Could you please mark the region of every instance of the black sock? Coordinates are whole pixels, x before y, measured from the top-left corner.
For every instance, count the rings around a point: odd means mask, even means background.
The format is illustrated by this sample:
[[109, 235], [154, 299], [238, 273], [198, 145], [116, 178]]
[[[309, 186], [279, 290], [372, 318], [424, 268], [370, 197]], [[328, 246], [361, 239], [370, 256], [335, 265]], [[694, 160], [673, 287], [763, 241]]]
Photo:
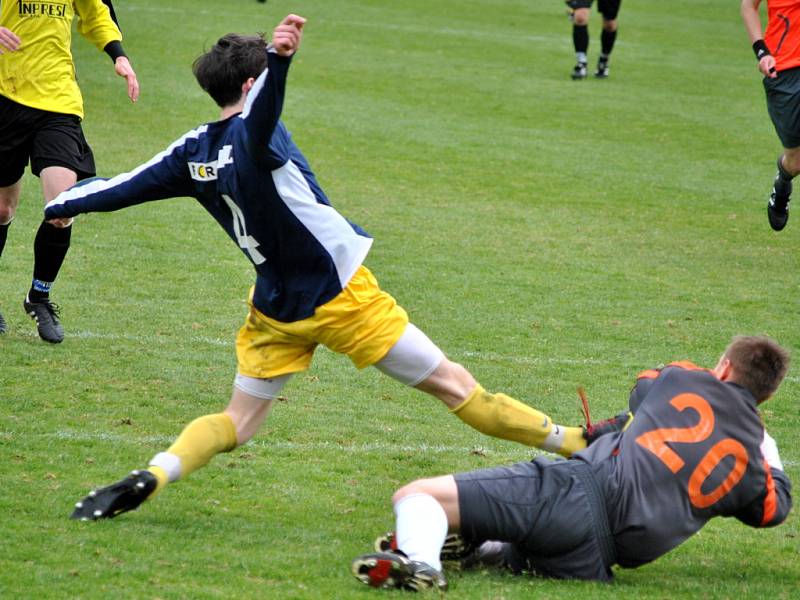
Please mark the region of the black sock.
[[5, 246], [8, 234], [8, 230], [10, 226], [12, 221], [8, 222], [10, 223], [4, 224], [0, 224], [0, 256], [2, 256], [3, 250]]
[[777, 165], [778, 171], [773, 183], [774, 190], [777, 197], [782, 198], [788, 198], [792, 192], [792, 179], [795, 177], [786, 171], [782, 164], [782, 156], [778, 157]]
[[33, 301], [38, 301], [48, 297], [51, 285], [55, 280], [62, 265], [70, 245], [72, 227], [59, 228], [43, 221], [37, 232], [34, 243], [34, 260], [33, 281], [28, 297]]
[[573, 39], [574, 47], [576, 52], [586, 53], [588, 51], [589, 41], [588, 25], [573, 25]]
[[612, 31], [608, 31], [603, 28], [601, 36], [601, 51], [603, 55], [607, 58], [611, 52], [613, 48], [617, 34], [616, 30]]

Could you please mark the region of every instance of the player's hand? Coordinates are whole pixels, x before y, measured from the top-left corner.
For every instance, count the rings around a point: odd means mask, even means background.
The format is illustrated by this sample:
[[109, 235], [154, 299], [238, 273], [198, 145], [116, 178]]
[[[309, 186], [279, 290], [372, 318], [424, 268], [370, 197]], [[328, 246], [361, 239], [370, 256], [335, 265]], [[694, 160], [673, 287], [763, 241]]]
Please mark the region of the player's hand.
[[773, 55], [766, 54], [760, 59], [759, 64], [759, 69], [764, 76], [771, 78], [776, 78], [777, 74], [775, 66], [775, 59]]
[[127, 82], [128, 91], [128, 95], [132, 102], [136, 102], [139, 96], [139, 84], [135, 73], [127, 57], [121, 56], [115, 60], [115, 70], [118, 75], [125, 78]]
[[306, 19], [300, 16], [293, 14], [288, 14], [275, 29], [273, 33], [272, 44], [275, 49], [280, 56], [290, 56], [298, 49], [302, 39], [302, 32]]
[[0, 55], [1, 55], [7, 52], [12, 52], [18, 49], [21, 44], [20, 38], [13, 32], [5, 27], [0, 27]]

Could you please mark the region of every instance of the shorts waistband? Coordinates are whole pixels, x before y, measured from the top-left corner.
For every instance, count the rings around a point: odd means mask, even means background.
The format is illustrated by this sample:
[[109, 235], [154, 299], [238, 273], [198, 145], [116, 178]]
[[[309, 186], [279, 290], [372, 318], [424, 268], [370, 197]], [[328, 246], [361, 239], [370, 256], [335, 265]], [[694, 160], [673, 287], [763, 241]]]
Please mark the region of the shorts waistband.
[[609, 568], [616, 563], [616, 553], [607, 512], [600, 487], [590, 465], [580, 460], [576, 460], [574, 466], [574, 473], [583, 484], [586, 492], [594, 522], [597, 526], [597, 534], [603, 562]]

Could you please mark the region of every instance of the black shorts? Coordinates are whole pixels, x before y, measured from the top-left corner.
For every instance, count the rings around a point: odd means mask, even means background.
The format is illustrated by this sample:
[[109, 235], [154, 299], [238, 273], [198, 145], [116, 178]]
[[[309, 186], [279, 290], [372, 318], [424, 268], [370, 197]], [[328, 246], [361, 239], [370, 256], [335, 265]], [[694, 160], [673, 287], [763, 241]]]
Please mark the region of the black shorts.
[[509, 561], [513, 565], [524, 561], [526, 568], [541, 576], [609, 581], [613, 578], [611, 567], [615, 561], [607, 514], [597, 485], [587, 464], [579, 460], [558, 461], [538, 458], [532, 462], [518, 463], [512, 466], [487, 469], [454, 475], [458, 490], [462, 537], [474, 543], [495, 540], [511, 543]]
[[775, 128], [784, 148], [794, 148], [800, 146], [800, 67], [779, 72], [776, 78], [764, 78], [764, 84], [768, 111]]
[[[619, 11], [622, 0], [598, 0], [598, 10], [603, 16], [605, 20], [612, 20], [616, 19]], [[591, 8], [594, 0], [568, 0], [567, 4], [573, 9], [584, 8]]]
[[39, 176], [42, 169], [51, 166], [59, 166], [67, 168], [75, 172], [80, 180], [95, 176], [95, 166], [92, 151], [85, 139], [81, 126], [81, 120], [77, 116], [40, 110], [22, 105], [0, 95], [0, 187], [7, 187], [17, 182], [22, 176], [29, 161], [34, 175]]

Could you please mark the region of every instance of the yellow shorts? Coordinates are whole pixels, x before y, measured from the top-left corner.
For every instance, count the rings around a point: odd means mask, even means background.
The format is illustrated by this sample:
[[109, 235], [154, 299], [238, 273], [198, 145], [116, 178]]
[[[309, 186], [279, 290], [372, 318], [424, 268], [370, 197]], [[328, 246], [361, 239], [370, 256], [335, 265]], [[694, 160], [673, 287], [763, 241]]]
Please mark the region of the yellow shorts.
[[401, 337], [408, 323], [408, 315], [392, 296], [380, 289], [373, 274], [362, 265], [339, 295], [317, 309], [312, 317], [291, 323], [285, 323], [267, 317], [252, 305], [252, 289], [250, 294], [249, 311], [245, 325], [240, 329], [236, 341], [238, 372], [243, 375], [258, 378], [270, 378], [309, 369], [316, 345], [322, 344], [336, 352], [348, 355], [357, 368], [363, 368], [379, 362]]

